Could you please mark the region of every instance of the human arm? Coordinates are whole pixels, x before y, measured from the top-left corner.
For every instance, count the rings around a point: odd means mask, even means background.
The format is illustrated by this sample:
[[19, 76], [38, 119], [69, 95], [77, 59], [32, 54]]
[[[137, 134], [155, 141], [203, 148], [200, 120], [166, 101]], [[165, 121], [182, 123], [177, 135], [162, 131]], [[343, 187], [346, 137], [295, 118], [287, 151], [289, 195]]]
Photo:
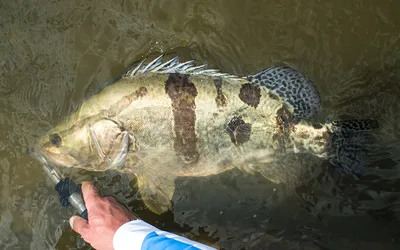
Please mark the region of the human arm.
[[123, 206], [119, 204], [113, 197], [101, 197], [98, 191], [91, 182], [82, 182], [82, 191], [88, 212], [88, 220], [75, 216], [71, 217], [70, 222], [72, 229], [81, 235], [85, 241], [89, 243], [96, 249], [103, 250], [114, 249], [118, 250], [153, 249], [185, 250], [206, 249], [204, 250], [215, 249], [205, 245], [168, 232], [162, 231], [141, 220], [139, 220]]

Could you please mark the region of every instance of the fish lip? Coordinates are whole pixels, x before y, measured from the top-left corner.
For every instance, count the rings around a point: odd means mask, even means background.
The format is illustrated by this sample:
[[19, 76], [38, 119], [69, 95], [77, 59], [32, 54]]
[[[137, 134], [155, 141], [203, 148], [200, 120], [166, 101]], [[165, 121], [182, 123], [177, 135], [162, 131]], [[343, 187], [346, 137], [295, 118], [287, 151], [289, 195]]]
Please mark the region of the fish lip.
[[48, 162], [44, 155], [42, 153], [38, 152], [37, 147], [32, 147], [28, 149], [28, 153], [29, 155], [43, 164], [48, 164]]
[[35, 147], [29, 148], [29, 155], [40, 162], [42, 164], [54, 166], [62, 166], [54, 163], [49, 156], [48, 153], [39, 146], [37, 146]]

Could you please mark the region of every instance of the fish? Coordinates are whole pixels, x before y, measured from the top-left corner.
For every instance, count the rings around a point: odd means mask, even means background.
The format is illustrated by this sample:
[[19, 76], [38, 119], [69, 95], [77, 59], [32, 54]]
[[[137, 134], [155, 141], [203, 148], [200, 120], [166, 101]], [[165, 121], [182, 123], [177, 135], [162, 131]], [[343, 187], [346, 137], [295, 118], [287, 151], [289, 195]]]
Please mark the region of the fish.
[[[166, 61], [163, 54], [148, 63], [146, 58], [100, 91], [86, 99], [79, 108], [43, 136], [34, 151], [56, 166], [85, 169], [91, 171], [103, 171], [114, 169], [124, 173], [131, 173], [137, 177], [138, 189], [145, 204], [152, 211], [159, 214], [171, 209], [171, 199], [175, 188], [174, 181], [179, 177], [215, 175], [235, 168], [252, 173], [260, 173], [267, 179], [276, 183], [283, 182], [281, 175], [275, 171], [268, 171], [268, 165], [284, 158], [288, 154], [309, 154], [334, 162], [341, 173], [358, 179], [360, 170], [355, 162], [354, 154], [358, 138], [347, 136], [377, 128], [377, 120], [358, 120], [317, 123], [312, 120], [321, 109], [319, 93], [311, 80], [302, 73], [288, 66], [273, 66], [252, 75], [241, 77], [211, 69], [204, 65], [196, 66], [193, 61], [180, 62], [178, 56]], [[285, 167], [279, 171], [289, 171]]]

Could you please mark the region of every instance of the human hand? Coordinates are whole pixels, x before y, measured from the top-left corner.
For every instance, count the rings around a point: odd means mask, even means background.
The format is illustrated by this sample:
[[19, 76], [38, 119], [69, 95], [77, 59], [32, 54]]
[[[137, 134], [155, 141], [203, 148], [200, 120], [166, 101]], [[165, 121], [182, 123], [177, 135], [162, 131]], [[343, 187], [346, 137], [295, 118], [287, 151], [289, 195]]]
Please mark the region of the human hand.
[[92, 245], [95, 249], [102, 250], [106, 250], [113, 249], [113, 237], [118, 228], [127, 222], [137, 218], [124, 207], [117, 202], [115, 198], [110, 196], [106, 197], [101, 197], [98, 191], [94, 186], [92, 182], [82, 182], [82, 191], [88, 213], [88, 221], [78, 216], [71, 217], [69, 221], [72, 229], [83, 237], [84, 240]]

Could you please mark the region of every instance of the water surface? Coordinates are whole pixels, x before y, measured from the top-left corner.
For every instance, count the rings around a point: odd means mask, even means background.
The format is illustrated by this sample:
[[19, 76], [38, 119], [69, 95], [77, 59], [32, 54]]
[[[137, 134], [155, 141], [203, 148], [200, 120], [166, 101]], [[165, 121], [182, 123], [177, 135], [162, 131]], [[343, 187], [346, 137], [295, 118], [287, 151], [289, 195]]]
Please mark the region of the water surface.
[[399, 1], [358, 1], [333, 0], [319, 1], [292, 0], [244, 1], [166, 1], [98, 1], [2, 0], [0, 4], [0, 188], [0, 245], [2, 249], [86, 249], [90, 247], [69, 229], [67, 221], [74, 211], [60, 206], [52, 185], [43, 172], [40, 164], [27, 155], [27, 149], [44, 133], [78, 107], [88, 93], [126, 70], [131, 63], [145, 56], [172, 53], [181, 55], [182, 60], [193, 59], [229, 73], [245, 76], [273, 65], [288, 65], [304, 73], [314, 81], [320, 93], [323, 110], [316, 119], [374, 118], [380, 122], [382, 128], [374, 135], [375, 143], [366, 173], [359, 181], [344, 178], [331, 169], [326, 162], [295, 156], [282, 164], [298, 163], [299, 177], [295, 183], [276, 184], [270, 183], [259, 176], [252, 176], [236, 170], [208, 178], [186, 178], [177, 180], [174, 211], [160, 216], [152, 215], [140, 201], [133, 178], [111, 172], [96, 174], [76, 171], [71, 173], [77, 181], [94, 178], [104, 194], [113, 194], [142, 218], [164, 229], [173, 231], [194, 239], [232, 249], [249, 247], [257, 236], [266, 233], [295, 242], [314, 242], [329, 249], [399, 249], [400, 129], [400, 31]]

